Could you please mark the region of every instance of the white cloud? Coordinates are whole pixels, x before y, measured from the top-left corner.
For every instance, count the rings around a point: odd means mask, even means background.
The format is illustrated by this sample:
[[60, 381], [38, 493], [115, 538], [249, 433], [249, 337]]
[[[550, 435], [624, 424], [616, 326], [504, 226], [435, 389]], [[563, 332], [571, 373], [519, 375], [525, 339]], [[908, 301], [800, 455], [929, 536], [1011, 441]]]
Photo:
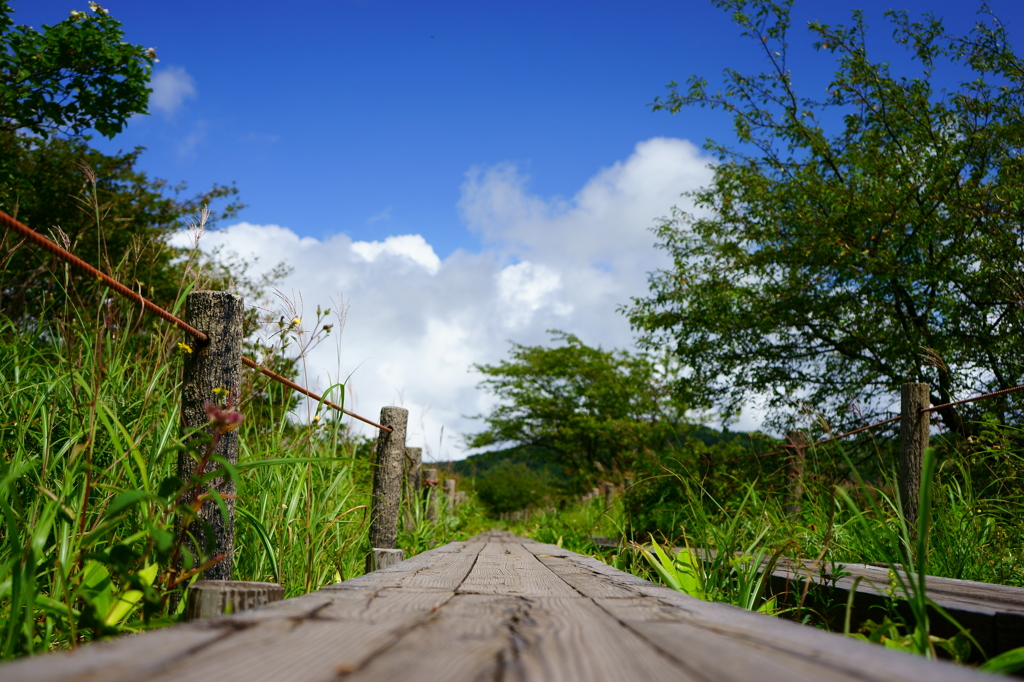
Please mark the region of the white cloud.
[[398, 256], [421, 266], [431, 274], [436, 274], [441, 265], [441, 261], [431, 247], [420, 234], [412, 235], [390, 236], [382, 242], [354, 242], [351, 247], [353, 251], [367, 261], [372, 263], [382, 256]]
[[194, 80], [183, 67], [167, 66], [162, 68], [154, 74], [150, 82], [152, 90], [149, 101], [150, 107], [166, 116], [172, 116], [183, 106], [186, 100], [193, 99], [197, 96], [197, 92]]
[[543, 265], [536, 265], [527, 261], [507, 266], [497, 273], [497, 289], [498, 297], [506, 312], [503, 322], [507, 328], [514, 329], [522, 327], [530, 321], [534, 313], [547, 303], [552, 302], [552, 308], [557, 314], [566, 315], [572, 311], [572, 305], [551, 301], [551, 295], [561, 288], [561, 277], [557, 272]]
[[380, 242], [354, 242], [342, 233], [323, 240], [298, 236], [287, 227], [241, 223], [204, 236], [204, 249], [219, 246], [247, 258], [258, 257], [257, 272], [283, 260], [294, 268], [282, 289], [301, 292], [308, 317], [318, 304], [327, 307], [342, 294], [351, 304], [340, 350], [325, 344], [311, 353], [309, 383], [323, 387], [350, 374], [355, 411], [374, 419], [383, 405], [401, 404], [410, 410], [409, 444], [426, 446], [435, 459], [461, 455], [461, 435], [480, 428], [465, 416], [488, 410], [494, 399], [475, 388], [481, 376], [470, 368], [475, 364], [494, 364], [506, 357], [509, 340], [528, 345], [548, 342], [548, 329], [557, 328], [577, 334], [586, 342], [608, 348], [630, 346], [633, 334], [617, 306], [647, 292], [647, 272], [668, 264], [649, 229], [680, 200], [680, 193], [710, 181], [709, 161], [687, 140], [657, 138], [639, 143], [630, 157], [600, 171], [570, 199], [544, 198], [529, 193], [528, 179], [508, 164], [468, 172], [459, 206], [467, 228], [481, 236], [481, 252], [456, 251], [442, 261], [421, 234], [394, 235]]

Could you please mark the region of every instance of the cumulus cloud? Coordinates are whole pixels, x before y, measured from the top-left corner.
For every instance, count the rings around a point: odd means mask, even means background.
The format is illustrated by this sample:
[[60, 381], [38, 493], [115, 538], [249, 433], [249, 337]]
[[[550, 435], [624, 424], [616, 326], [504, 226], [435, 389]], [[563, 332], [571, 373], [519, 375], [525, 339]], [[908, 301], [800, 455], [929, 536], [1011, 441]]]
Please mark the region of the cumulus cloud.
[[412, 235], [390, 236], [382, 242], [354, 242], [351, 247], [354, 252], [368, 262], [375, 262], [381, 255], [401, 257], [422, 267], [431, 274], [436, 274], [441, 265], [441, 261], [432, 248], [420, 234]]
[[482, 246], [476, 253], [460, 249], [442, 260], [420, 234], [393, 235], [380, 242], [355, 242], [342, 233], [323, 240], [300, 236], [285, 226], [241, 223], [204, 236], [204, 248], [219, 248], [257, 261], [256, 272], [284, 261], [294, 269], [283, 285], [284, 293], [300, 292], [308, 311], [342, 296], [351, 304], [340, 347], [322, 345], [309, 357], [310, 383], [323, 387], [348, 375], [355, 410], [373, 419], [383, 405], [398, 404], [410, 409], [409, 444], [425, 446], [434, 459], [462, 456], [461, 434], [479, 430], [479, 423], [466, 418], [491, 408], [494, 399], [475, 388], [481, 377], [471, 366], [500, 362], [507, 354], [509, 340], [525, 344], [547, 343], [552, 327], [575, 333], [588, 343], [608, 348], [630, 346], [633, 334], [616, 307], [647, 292], [647, 272], [668, 264], [663, 252], [656, 250], [650, 228], [680, 202], [680, 193], [710, 181], [709, 160], [691, 143], [678, 139], [656, 138], [639, 143], [630, 157], [598, 172], [571, 198], [544, 198], [529, 192], [529, 179], [509, 164], [469, 170], [458, 205], [466, 228], [479, 236]]
[[150, 97], [149, 104], [152, 109], [166, 116], [171, 116], [181, 109], [185, 102], [196, 97], [197, 92], [194, 80], [183, 67], [167, 66], [162, 68], [154, 74], [150, 82], [152, 90]]

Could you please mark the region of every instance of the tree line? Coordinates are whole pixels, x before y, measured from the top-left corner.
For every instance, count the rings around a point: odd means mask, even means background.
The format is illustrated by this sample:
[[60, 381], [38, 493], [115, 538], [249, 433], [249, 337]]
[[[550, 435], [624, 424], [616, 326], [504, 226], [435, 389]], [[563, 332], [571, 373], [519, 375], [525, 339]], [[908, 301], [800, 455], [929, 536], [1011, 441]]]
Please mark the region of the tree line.
[[[574, 472], [597, 478], [645, 452], [665, 451], [697, 415], [712, 414], [728, 425], [744, 405], [757, 404], [767, 411], [766, 428], [781, 432], [798, 425], [837, 432], [885, 416], [904, 381], [930, 383], [933, 405], [1024, 384], [1024, 349], [1019, 342], [1024, 302], [1024, 62], [1013, 50], [1005, 27], [984, 3], [973, 26], [955, 32], [931, 12], [917, 19], [897, 10], [885, 13], [895, 44], [907, 50], [911, 65], [906, 71], [871, 55], [866, 14], [856, 10], [849, 25], [808, 24], [807, 37], [818, 56], [834, 60], [834, 74], [818, 91], [800, 91], [795, 84], [803, 75], [791, 58], [792, 2], [714, 0], [760, 52], [765, 69], [751, 73], [728, 68], [716, 84], [696, 74], [652, 102], [652, 110], [674, 114], [688, 107], [708, 107], [732, 118], [735, 140], [704, 143], [716, 160], [710, 185], [684, 195], [698, 210], [694, 214], [677, 209], [654, 229], [658, 247], [668, 253], [673, 265], [649, 274], [649, 292], [621, 307], [637, 334], [639, 351], [601, 351], [568, 334], [555, 335], [556, 347], [514, 347], [504, 363], [477, 367], [486, 375], [481, 385], [502, 400], [468, 444], [478, 447], [500, 442], [540, 446]], [[944, 429], [967, 441], [993, 424], [1019, 423], [1023, 403], [1019, 394], [938, 411]]]

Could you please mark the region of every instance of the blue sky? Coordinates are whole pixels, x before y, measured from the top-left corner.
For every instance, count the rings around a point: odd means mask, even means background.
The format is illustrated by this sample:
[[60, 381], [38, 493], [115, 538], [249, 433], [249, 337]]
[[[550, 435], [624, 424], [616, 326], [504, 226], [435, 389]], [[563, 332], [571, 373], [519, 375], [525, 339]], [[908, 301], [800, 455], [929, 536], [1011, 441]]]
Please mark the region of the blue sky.
[[[114, 141], [94, 140], [105, 152], [144, 146], [141, 169], [198, 191], [217, 183], [237, 183], [247, 210], [200, 245], [259, 259], [255, 272], [282, 261], [294, 269], [280, 288], [308, 310], [344, 299], [350, 311], [340, 347], [322, 347], [310, 356], [305, 383], [319, 387], [349, 376], [349, 405], [372, 417], [382, 404], [405, 404], [411, 415], [410, 440], [436, 459], [462, 455], [458, 435], [478, 428], [467, 416], [488, 411], [494, 400], [477, 390], [473, 363], [496, 363], [506, 355], [509, 341], [544, 344], [552, 327], [578, 334], [587, 344], [624, 347], [634, 338], [618, 307], [646, 293], [646, 273], [667, 264], [648, 230], [675, 205], [687, 206], [679, 193], [708, 183], [708, 158], [698, 149], [706, 138], [729, 142], [732, 123], [719, 112], [691, 108], [676, 116], [651, 112], [648, 105], [670, 82], [700, 73], [716, 84], [724, 67], [755, 73], [765, 66], [759, 46], [742, 37], [729, 15], [704, 0], [677, 2], [390, 2], [386, 1], [250, 2], [112, 0], [104, 5], [124, 24], [128, 40], [158, 49], [150, 116], [138, 117]], [[976, 20], [976, 2], [796, 2], [789, 64], [800, 93], [823, 93], [835, 63], [811, 49], [806, 22], [847, 23], [854, 7], [865, 9], [873, 58], [907, 62], [882, 14], [891, 7], [939, 13], [953, 32], [964, 32]], [[14, 0], [16, 22], [36, 26], [59, 21], [88, 3], [76, 0]], [[1024, 2], [995, 0], [990, 5], [1020, 42], [1024, 39]], [[735, 428], [759, 427], [758, 407], [753, 403]]]
[[[456, 208], [463, 176], [473, 166], [512, 161], [530, 175], [532, 190], [543, 196], [570, 196], [597, 170], [626, 156], [637, 141], [659, 136], [726, 139], [732, 134], [728, 120], [718, 113], [695, 109], [673, 117], [646, 107], [668, 81], [699, 72], [714, 80], [725, 66], [754, 70], [761, 65], [757, 47], [739, 35], [729, 16], [706, 0], [610, 2], [396, 2], [367, 0], [322, 2], [112, 1], [104, 5], [124, 24], [129, 40], [159, 49], [158, 73], [186, 73], [195, 89], [177, 108], [136, 121], [113, 142], [96, 141], [104, 150], [147, 146], [141, 165], [152, 174], [199, 189], [216, 182], [237, 182], [248, 208], [243, 219], [288, 225], [302, 235], [324, 236], [340, 231], [365, 240], [411, 230], [424, 234], [442, 258], [457, 247], [476, 248], [475, 236], [463, 229]], [[844, 2], [797, 2], [791, 41], [799, 59], [792, 62], [796, 82], [826, 78], [832, 63], [807, 49], [805, 21], [847, 22], [852, 7], [864, 7], [877, 44], [886, 49], [890, 32], [881, 14], [889, 7], [936, 11], [958, 27], [974, 19], [974, 2]], [[16, 20], [32, 25], [55, 22], [86, 3], [72, 0], [15, 0]], [[1013, 30], [1023, 14], [1020, 3], [998, 0], [992, 5]]]

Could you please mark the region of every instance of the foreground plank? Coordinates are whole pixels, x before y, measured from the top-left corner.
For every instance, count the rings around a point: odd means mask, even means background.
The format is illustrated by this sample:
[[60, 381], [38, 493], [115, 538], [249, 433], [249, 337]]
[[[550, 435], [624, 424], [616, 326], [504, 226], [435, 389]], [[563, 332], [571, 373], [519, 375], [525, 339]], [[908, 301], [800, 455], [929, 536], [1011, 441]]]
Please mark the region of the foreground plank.
[[616, 570], [597, 560], [494, 530], [465, 542], [451, 543], [382, 570], [299, 597], [233, 615], [0, 666], [0, 680], [13, 682], [55, 680], [144, 680], [152, 682], [180, 682], [214, 676], [220, 681], [303, 680], [416, 681], [429, 680], [621, 681], [625, 679], [697, 681], [798, 680], [928, 680], [936, 682], [991, 679], [972, 670], [897, 653], [786, 621], [697, 600]]

